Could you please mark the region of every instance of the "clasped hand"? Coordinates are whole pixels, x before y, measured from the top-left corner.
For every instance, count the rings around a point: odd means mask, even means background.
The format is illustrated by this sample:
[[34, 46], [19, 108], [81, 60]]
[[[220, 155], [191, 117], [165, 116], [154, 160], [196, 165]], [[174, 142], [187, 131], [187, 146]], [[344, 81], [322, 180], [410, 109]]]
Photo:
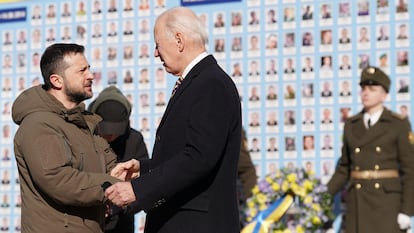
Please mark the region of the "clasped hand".
[[136, 200], [135, 194], [132, 187], [131, 182], [118, 182], [107, 188], [105, 192], [105, 196], [114, 204], [120, 207], [124, 208]]
[[136, 159], [132, 159], [130, 160], [125, 162], [121, 162], [119, 163], [111, 170], [110, 175], [119, 179], [126, 181], [128, 181], [139, 176], [140, 164]]
[[140, 163], [136, 159], [131, 159], [131, 160], [124, 162], [119, 163], [111, 170], [110, 175], [119, 179], [123, 180], [128, 182], [118, 182], [112, 185], [105, 190], [105, 196], [114, 204], [120, 207], [124, 208], [136, 200], [135, 195], [130, 180], [139, 177]]

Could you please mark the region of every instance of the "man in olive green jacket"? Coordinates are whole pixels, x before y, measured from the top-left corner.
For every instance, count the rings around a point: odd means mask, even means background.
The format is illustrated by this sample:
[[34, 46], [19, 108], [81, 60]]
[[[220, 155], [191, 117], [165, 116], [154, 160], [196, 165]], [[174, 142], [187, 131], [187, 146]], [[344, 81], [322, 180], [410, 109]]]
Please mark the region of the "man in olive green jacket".
[[390, 85], [390, 80], [386, 74], [376, 67], [368, 67], [361, 72], [361, 101], [363, 105], [363, 111], [345, 121], [344, 129], [342, 155], [338, 162], [335, 173], [328, 184], [328, 191], [334, 195], [346, 185], [345, 200], [345, 233], [394, 233], [407, 231], [411, 224], [410, 216], [414, 215], [414, 136], [411, 131], [411, 127], [408, 119], [390, 111], [384, 107], [384, 101], [386, 100]]
[[93, 133], [96, 125], [100, 121], [101, 117], [85, 111], [82, 101], [92, 96], [92, 83], [93, 77], [89, 69], [89, 65], [84, 55], [84, 47], [76, 44], [54, 44], [47, 48], [41, 59], [41, 68], [44, 79], [44, 85], [36, 86], [26, 90], [18, 96], [13, 105], [12, 114], [14, 122], [19, 125], [14, 139], [15, 155], [19, 173], [22, 198], [22, 209], [21, 224], [23, 233], [67, 232], [78, 233], [92, 232], [96, 233], [103, 232], [106, 199], [101, 185], [105, 182], [115, 183], [119, 180], [109, 175], [110, 170], [115, 166], [116, 155], [112, 151], [106, 141]]

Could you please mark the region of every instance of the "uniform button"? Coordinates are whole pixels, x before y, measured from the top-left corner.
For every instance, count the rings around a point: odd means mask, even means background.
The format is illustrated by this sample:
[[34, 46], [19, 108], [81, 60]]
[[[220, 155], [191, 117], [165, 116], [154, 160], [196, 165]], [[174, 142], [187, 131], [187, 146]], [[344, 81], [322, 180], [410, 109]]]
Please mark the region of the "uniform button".
[[361, 149], [359, 148], [355, 148], [355, 153], [360, 153]]
[[380, 168], [380, 166], [379, 165], [375, 165], [374, 168], [375, 170], [379, 170]]
[[376, 152], [380, 153], [381, 151], [381, 147], [379, 146], [376, 147]]
[[355, 168], [355, 171], [359, 171], [360, 169], [359, 165], [358, 167], [357, 165]]
[[380, 187], [380, 184], [379, 183], [375, 183], [374, 187], [377, 189], [381, 188]]
[[355, 187], [358, 189], [359, 189], [363, 186], [362, 185], [358, 183], [358, 185], [357, 183]]

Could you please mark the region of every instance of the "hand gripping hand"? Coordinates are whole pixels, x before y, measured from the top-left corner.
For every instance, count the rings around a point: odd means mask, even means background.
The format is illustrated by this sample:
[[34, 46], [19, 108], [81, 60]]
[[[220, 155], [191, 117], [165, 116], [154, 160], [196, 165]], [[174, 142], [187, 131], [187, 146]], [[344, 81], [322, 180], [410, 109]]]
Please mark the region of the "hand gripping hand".
[[110, 175], [119, 179], [126, 181], [128, 181], [139, 176], [140, 165], [139, 161], [135, 159], [131, 159], [131, 160], [125, 162], [121, 162], [119, 163], [111, 170]]

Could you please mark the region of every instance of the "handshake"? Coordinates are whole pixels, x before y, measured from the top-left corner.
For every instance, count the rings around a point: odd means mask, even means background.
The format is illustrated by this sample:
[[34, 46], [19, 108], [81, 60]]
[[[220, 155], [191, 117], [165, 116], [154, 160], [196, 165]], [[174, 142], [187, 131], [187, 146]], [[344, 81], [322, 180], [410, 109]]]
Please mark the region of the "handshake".
[[125, 162], [118, 163], [115, 167], [111, 170], [110, 175], [124, 181], [128, 181], [134, 178], [139, 177], [140, 173], [139, 174], [140, 169], [140, 165], [139, 161], [135, 159], [132, 159]]
[[130, 180], [139, 177], [140, 173], [140, 162], [134, 159], [130, 160], [125, 162], [119, 163], [111, 170], [110, 175], [124, 181], [125, 182], [119, 182], [112, 184], [105, 182], [102, 186], [105, 191], [105, 196], [115, 205], [124, 208], [126, 208], [128, 205], [136, 200], [135, 195]]

